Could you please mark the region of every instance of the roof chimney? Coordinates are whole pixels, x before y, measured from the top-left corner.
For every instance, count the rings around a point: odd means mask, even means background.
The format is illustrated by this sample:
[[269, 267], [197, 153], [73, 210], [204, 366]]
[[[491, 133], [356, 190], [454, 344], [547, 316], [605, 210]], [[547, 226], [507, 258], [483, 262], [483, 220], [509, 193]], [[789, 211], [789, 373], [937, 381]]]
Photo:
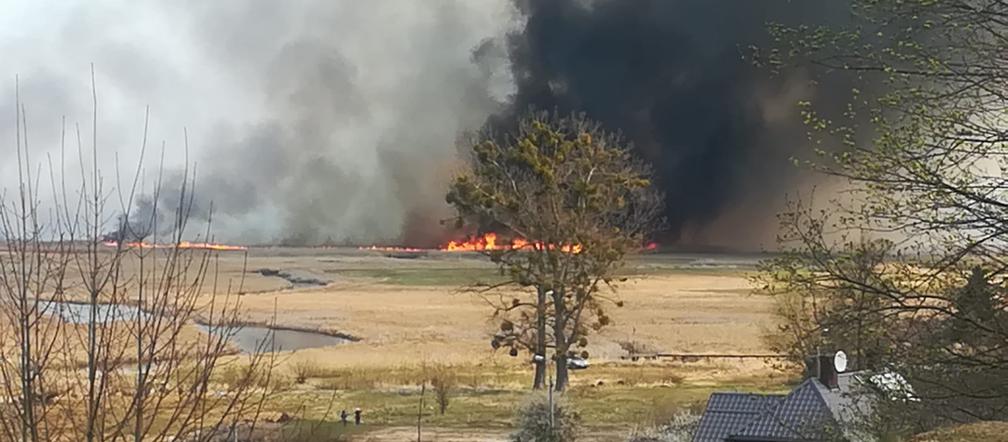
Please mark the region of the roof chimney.
[[839, 388], [838, 381], [838, 373], [835, 366], [833, 355], [819, 355], [806, 357], [806, 378], [815, 378], [821, 383], [831, 390]]

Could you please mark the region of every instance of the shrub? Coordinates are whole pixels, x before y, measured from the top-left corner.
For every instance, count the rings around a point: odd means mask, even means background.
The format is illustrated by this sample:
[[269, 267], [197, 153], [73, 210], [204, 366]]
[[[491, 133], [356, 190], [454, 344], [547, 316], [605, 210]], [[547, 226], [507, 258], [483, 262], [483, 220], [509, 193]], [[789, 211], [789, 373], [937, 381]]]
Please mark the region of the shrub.
[[550, 416], [551, 408], [546, 394], [535, 394], [517, 412], [516, 432], [512, 434], [512, 440], [519, 442], [569, 442], [576, 441], [580, 428], [580, 417], [565, 400], [562, 400], [560, 396], [554, 396], [553, 413], [553, 423], [552, 427]]
[[688, 409], [678, 412], [667, 424], [657, 427], [634, 430], [628, 438], [628, 442], [691, 442], [699, 424], [700, 416]]
[[300, 360], [292, 363], [290, 366], [290, 371], [294, 378], [294, 382], [298, 384], [304, 384], [307, 380], [307, 379], [312, 377], [320, 371], [318, 365], [314, 361], [306, 360]]
[[217, 381], [222, 383], [233, 389], [241, 388], [244, 386], [250, 386], [264, 389], [268, 389], [274, 387], [278, 389], [283, 386], [282, 378], [275, 373], [264, 373], [256, 371], [254, 366], [242, 363], [235, 363], [231, 364], [223, 364], [218, 370]]
[[644, 355], [653, 353], [657, 353], [657, 349], [647, 343], [635, 340], [622, 340], [616, 342], [626, 354], [626, 356], [630, 357], [638, 355]]
[[449, 405], [451, 395], [457, 384], [457, 379], [452, 366], [438, 366], [431, 369], [429, 376], [429, 381], [434, 391], [436, 400], [439, 408], [440, 414], [444, 415]]

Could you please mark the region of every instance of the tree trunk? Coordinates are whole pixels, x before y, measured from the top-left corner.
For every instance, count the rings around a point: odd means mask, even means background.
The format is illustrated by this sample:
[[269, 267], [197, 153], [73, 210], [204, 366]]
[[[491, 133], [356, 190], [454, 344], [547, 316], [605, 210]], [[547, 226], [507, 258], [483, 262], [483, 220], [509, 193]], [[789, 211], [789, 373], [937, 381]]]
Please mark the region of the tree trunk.
[[566, 350], [561, 353], [558, 347], [558, 352], [556, 356], [556, 376], [555, 391], [563, 391], [567, 387], [569, 379], [568, 376], [568, 371]]
[[566, 335], [566, 308], [562, 290], [556, 290], [553, 294], [553, 299], [555, 316], [554, 323], [554, 334], [555, 354], [556, 376], [555, 391], [562, 391], [566, 388], [568, 381], [567, 354], [569, 347]]
[[546, 289], [541, 286], [537, 286], [537, 318], [536, 341], [535, 355], [541, 356], [535, 360], [535, 371], [533, 389], [542, 389], [545, 384], [545, 379], [547, 366], [546, 353], [546, 304], [547, 300], [546, 295]]
[[533, 389], [541, 389], [544, 387], [546, 371], [546, 360], [539, 360], [535, 362], [535, 371], [534, 376]]

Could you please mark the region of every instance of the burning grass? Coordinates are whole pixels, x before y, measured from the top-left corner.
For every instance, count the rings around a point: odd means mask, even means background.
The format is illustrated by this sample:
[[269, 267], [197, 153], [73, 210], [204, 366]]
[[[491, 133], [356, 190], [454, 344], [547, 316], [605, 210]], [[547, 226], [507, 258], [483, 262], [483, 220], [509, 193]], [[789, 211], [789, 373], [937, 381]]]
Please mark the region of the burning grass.
[[[542, 243], [532, 242], [520, 237], [514, 237], [506, 239], [494, 232], [489, 232], [479, 235], [473, 235], [463, 239], [450, 241], [434, 249], [428, 249], [399, 246], [390, 246], [374, 245], [358, 247], [358, 250], [363, 250], [387, 252], [397, 252], [416, 253], [436, 250], [446, 252], [469, 252], [515, 250], [541, 250], [545, 248], [553, 249], [558, 246], [562, 251], [570, 253], [579, 253], [582, 249], [582, 245], [576, 244], [546, 245]], [[657, 244], [652, 243], [647, 245], [646, 250], [652, 250], [657, 249]]]

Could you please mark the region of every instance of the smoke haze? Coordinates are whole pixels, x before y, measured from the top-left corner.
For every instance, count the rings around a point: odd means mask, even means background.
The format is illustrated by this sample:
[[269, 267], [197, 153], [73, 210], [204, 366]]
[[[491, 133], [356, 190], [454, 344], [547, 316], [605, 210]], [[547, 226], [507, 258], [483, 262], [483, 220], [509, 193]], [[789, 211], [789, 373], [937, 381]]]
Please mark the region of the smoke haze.
[[[35, 159], [58, 150], [60, 115], [82, 123], [83, 139], [90, 140], [89, 62], [95, 63], [99, 101], [98, 142], [107, 179], [112, 179], [115, 153], [124, 175], [131, 175], [142, 135], [144, 106], [151, 104], [151, 147], [145, 169], [149, 179], [156, 171], [159, 140], [166, 140], [166, 189], [178, 185], [185, 158], [183, 127], [189, 128], [189, 160], [196, 163], [196, 217], [205, 215], [213, 201], [216, 238], [224, 241], [317, 243], [329, 240], [358, 242], [435, 240], [421, 228], [404, 229], [410, 223], [439, 229], [437, 221], [448, 213], [443, 201], [445, 180], [457, 169], [455, 140], [460, 131], [478, 127], [511, 92], [504, 61], [473, 63], [472, 49], [488, 38], [498, 38], [517, 24], [514, 7], [506, 2], [486, 0], [381, 1], [329, 0], [284, 2], [231, 0], [207, 2], [83, 2], [0, 6], [0, 33], [8, 81], [3, 83], [0, 121], [14, 121], [14, 74], [20, 74]], [[3, 161], [4, 184], [10, 187], [14, 161]], [[178, 199], [166, 191], [160, 207], [169, 211]], [[139, 213], [153, 206], [148, 196], [137, 205]], [[14, 144], [13, 124], [0, 135]], [[13, 147], [4, 150], [4, 158], [13, 158]]]
[[[748, 248], [770, 245], [776, 209], [786, 193], [807, 180], [790, 166], [789, 157], [804, 147], [804, 134], [794, 108], [796, 100], [823, 96], [799, 71], [770, 79], [743, 57], [749, 44], [766, 44], [766, 21], [813, 21], [843, 15], [843, 2], [656, 0], [529, 0], [237, 1], [206, 2], [39, 2], [0, 6], [0, 47], [5, 55], [7, 81], [0, 88], [0, 122], [14, 122], [14, 74], [21, 75], [21, 95], [27, 107], [33, 159], [59, 153], [60, 117], [82, 122], [82, 137], [90, 140], [89, 63], [94, 62], [99, 100], [98, 143], [103, 167], [132, 173], [142, 135], [144, 106], [151, 105], [151, 134], [144, 168], [147, 179], [155, 175], [161, 141], [165, 142], [168, 186], [178, 184], [186, 158], [197, 164], [196, 215], [204, 217], [213, 201], [215, 239], [251, 243], [318, 243], [325, 242], [433, 244], [445, 238], [438, 221], [450, 213], [443, 200], [447, 179], [460, 167], [455, 139], [488, 123], [505, 126], [528, 107], [584, 111], [611, 129], [621, 129], [654, 164], [668, 197], [669, 241]], [[149, 184], [135, 208], [140, 214], [152, 210]], [[15, 165], [5, 160], [0, 166], [4, 186], [10, 187]], [[0, 136], [14, 144], [13, 124], [3, 124]], [[174, 197], [168, 192], [160, 206], [170, 208]], [[183, 127], [188, 127], [189, 151], [184, 150]], [[0, 161], [13, 155], [13, 148], [3, 150]], [[68, 149], [76, 162], [76, 145]]]

